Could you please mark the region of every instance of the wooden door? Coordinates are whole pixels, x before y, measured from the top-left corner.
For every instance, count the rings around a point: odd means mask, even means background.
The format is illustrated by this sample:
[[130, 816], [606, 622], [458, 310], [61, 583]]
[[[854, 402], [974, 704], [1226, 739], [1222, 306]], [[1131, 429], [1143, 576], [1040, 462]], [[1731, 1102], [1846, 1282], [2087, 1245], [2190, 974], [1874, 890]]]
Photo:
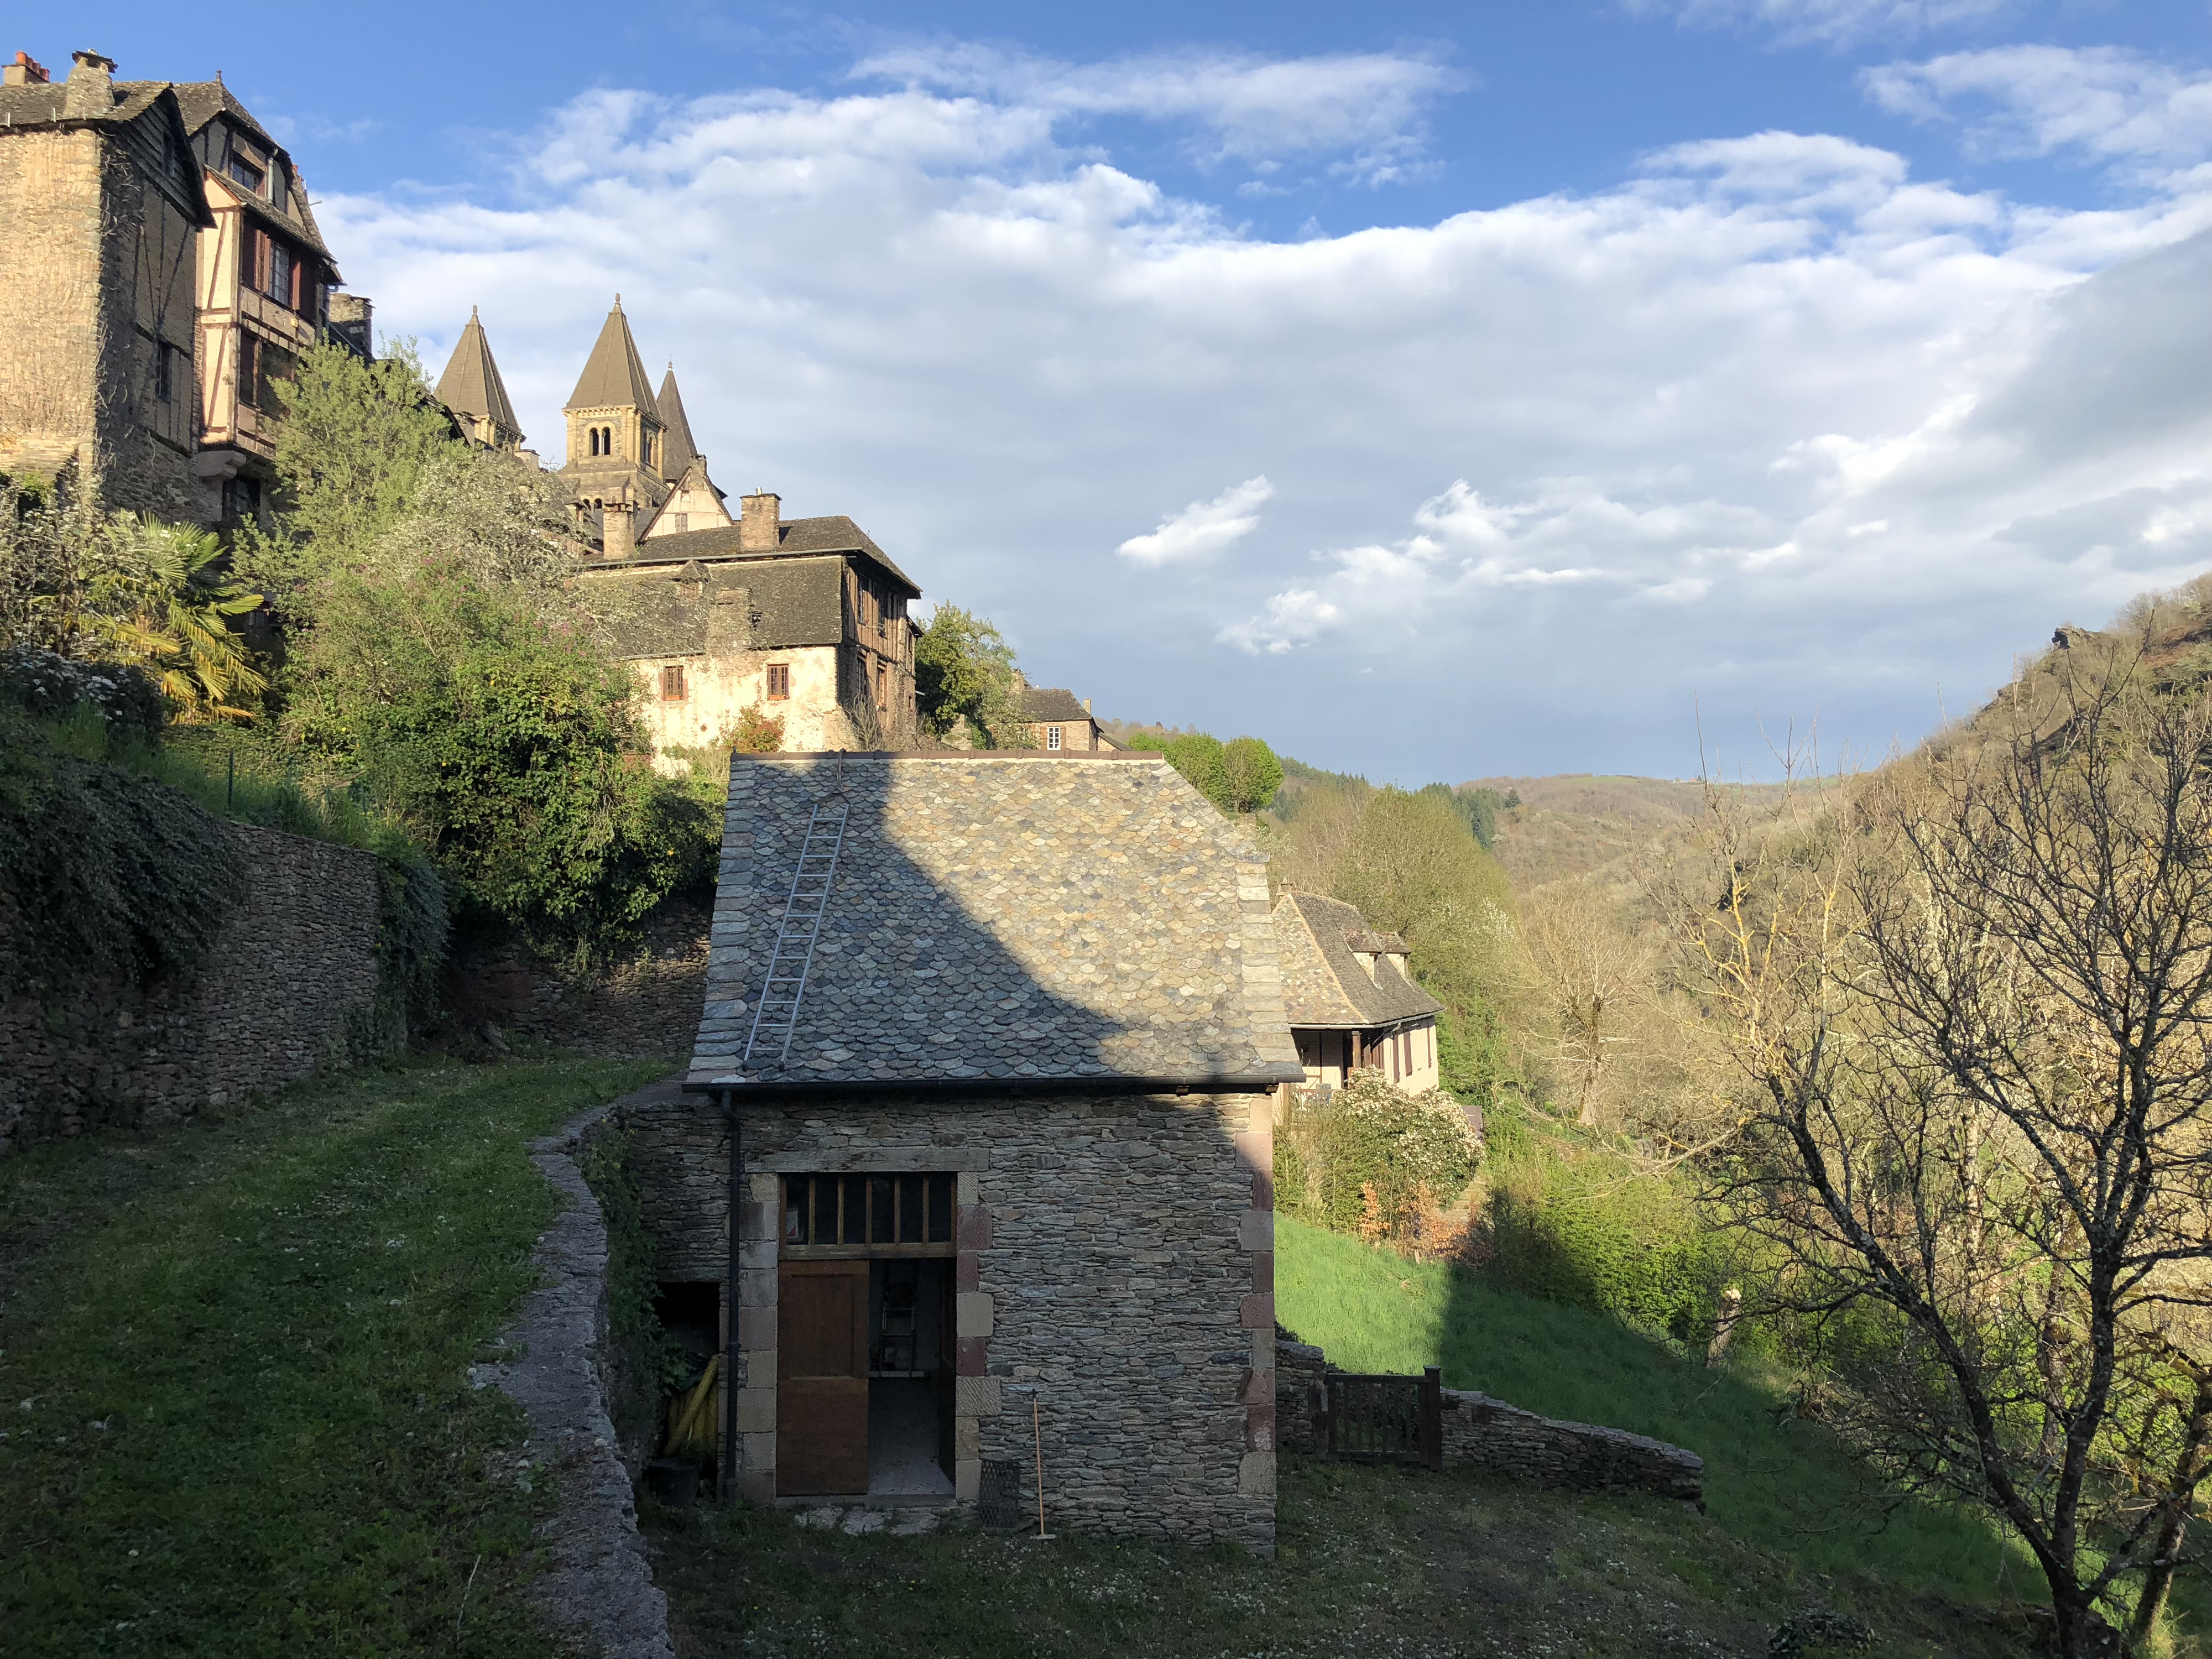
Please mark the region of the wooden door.
[[777, 1489], [780, 1495], [865, 1493], [868, 1488], [868, 1261], [783, 1261], [779, 1272], [777, 1453]]

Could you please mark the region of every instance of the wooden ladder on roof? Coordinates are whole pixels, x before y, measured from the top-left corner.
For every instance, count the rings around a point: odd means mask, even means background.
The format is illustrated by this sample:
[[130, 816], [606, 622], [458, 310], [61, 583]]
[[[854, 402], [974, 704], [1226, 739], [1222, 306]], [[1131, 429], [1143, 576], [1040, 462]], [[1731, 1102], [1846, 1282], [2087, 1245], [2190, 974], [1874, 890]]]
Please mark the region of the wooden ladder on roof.
[[777, 1044], [777, 1065], [784, 1064], [797, 1021], [813, 953], [828, 904], [848, 821], [848, 802], [842, 794], [814, 805], [776, 939], [767, 967], [741, 1064], [750, 1065], [756, 1048], [765, 1040]]

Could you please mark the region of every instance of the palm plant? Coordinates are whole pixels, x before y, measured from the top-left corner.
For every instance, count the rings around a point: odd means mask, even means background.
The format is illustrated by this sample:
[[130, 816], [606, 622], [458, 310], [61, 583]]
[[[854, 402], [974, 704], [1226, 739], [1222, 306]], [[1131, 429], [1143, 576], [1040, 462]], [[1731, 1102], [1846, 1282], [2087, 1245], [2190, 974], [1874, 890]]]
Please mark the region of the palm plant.
[[266, 677], [229, 622], [259, 607], [264, 599], [229, 574], [223, 563], [224, 549], [216, 534], [193, 526], [168, 524], [143, 514], [122, 514], [112, 520], [101, 568], [88, 586], [89, 628], [121, 659], [143, 664], [157, 674], [162, 692], [190, 722], [252, 718], [249, 703], [267, 688]]

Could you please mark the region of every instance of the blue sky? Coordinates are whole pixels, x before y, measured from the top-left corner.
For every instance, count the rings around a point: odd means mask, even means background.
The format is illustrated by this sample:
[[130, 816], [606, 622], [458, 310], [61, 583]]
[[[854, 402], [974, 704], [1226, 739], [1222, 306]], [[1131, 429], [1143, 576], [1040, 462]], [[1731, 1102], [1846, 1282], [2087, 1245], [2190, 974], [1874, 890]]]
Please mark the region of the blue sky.
[[1108, 713], [1255, 732], [1306, 760], [1405, 781], [1576, 770], [1693, 771], [1698, 716], [1728, 766], [1763, 762], [1759, 730], [1818, 718], [1829, 748], [1909, 742], [2003, 678], [2014, 653], [2212, 560], [2212, 4], [1970, 0], [1565, 0], [1555, 4], [1152, 7], [380, 7], [357, 24], [210, 33], [173, 9], [97, 4], [10, 42], [58, 69], [82, 45], [117, 58], [126, 77], [225, 78], [296, 154], [348, 280], [436, 367], [477, 304], [535, 446], [558, 464], [561, 404], [617, 289], [651, 362], [674, 359], [699, 440], [725, 489], [778, 489], [787, 514], [850, 512], [938, 598], [999, 619], [1040, 682], [1070, 685]]

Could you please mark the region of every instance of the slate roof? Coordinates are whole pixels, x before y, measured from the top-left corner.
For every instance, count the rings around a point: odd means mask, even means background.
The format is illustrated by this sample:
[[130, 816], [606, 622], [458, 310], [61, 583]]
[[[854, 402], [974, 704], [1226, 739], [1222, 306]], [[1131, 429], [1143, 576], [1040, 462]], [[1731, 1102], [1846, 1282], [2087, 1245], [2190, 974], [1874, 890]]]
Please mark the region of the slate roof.
[[[265, 201], [230, 185], [250, 214], [306, 242], [335, 267], [334, 258], [321, 236], [302, 182], [286, 148], [271, 136], [220, 80], [211, 82], [173, 83], [186, 130], [195, 138], [217, 114], [227, 116], [248, 131], [287, 172], [286, 209], [281, 212]], [[219, 168], [208, 170], [220, 179]]]
[[1023, 720], [1031, 723], [1079, 723], [1090, 720], [1091, 717], [1071, 691], [1064, 689], [1027, 687], [1020, 694]]
[[658, 418], [657, 404], [617, 296], [564, 410], [635, 406]]
[[[1276, 903], [1273, 920], [1281, 959], [1286, 1009], [1291, 1025], [1301, 1028], [1364, 1029], [1436, 1014], [1443, 1006], [1399, 972], [1385, 952], [1405, 953], [1405, 942], [1395, 934], [1374, 933], [1355, 906], [1318, 895], [1289, 892]], [[1361, 965], [1354, 951], [1377, 952], [1373, 978]]]
[[66, 125], [125, 125], [146, 112], [171, 85], [162, 82], [112, 82], [112, 101], [111, 108], [88, 115], [65, 116], [66, 78], [45, 82], [16, 86], [0, 86], [0, 132], [9, 127], [22, 129]]
[[[1045, 1082], [1267, 1087], [1302, 1079], [1285, 1018], [1261, 854], [1164, 760], [949, 755], [733, 757], [703, 1012], [689, 1079], [691, 1085], [948, 1085]], [[843, 803], [848, 825], [786, 1062], [779, 1039], [744, 1059], [757, 987], [775, 940], [801, 846], [816, 808]]]
[[799, 554], [858, 552], [864, 555], [917, 598], [921, 589], [848, 516], [831, 516], [783, 520], [779, 526], [779, 548], [774, 551], [742, 551], [739, 525], [661, 534], [638, 544], [636, 552], [628, 560], [597, 562], [598, 567], [684, 562], [687, 560], [773, 560]]
[[693, 565], [684, 580], [684, 562], [586, 576], [580, 589], [607, 649], [617, 659], [635, 659], [705, 654], [709, 611], [718, 593], [743, 589], [747, 593], [752, 648], [769, 650], [838, 644], [844, 636], [842, 560], [816, 557], [747, 565]]
[[520, 434], [519, 424], [475, 308], [471, 308], [471, 316], [437, 385], [436, 397], [450, 409], [486, 419], [501, 428]]
[[698, 455], [671, 363], [654, 401], [664, 426], [664, 457], [660, 469], [664, 477], [679, 479]]

